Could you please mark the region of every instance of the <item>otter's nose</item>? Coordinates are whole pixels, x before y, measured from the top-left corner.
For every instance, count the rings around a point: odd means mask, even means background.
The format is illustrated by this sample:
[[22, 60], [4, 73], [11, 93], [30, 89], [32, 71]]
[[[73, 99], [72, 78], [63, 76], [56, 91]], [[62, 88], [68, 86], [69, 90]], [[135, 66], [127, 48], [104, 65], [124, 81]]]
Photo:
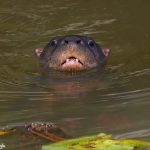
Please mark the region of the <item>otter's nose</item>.
[[79, 44], [83, 45], [84, 44], [83, 40], [77, 37], [65, 37], [67, 38], [63, 39], [61, 43], [64, 44], [71, 44], [69, 43]]

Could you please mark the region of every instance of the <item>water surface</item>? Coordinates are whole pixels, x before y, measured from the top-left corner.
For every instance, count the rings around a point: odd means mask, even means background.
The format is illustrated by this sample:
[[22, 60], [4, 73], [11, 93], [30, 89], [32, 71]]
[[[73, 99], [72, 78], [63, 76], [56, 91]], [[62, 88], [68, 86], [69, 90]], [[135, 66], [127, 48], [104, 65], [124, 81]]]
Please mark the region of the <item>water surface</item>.
[[[150, 124], [150, 66], [150, 12], [150, 2], [141, 0], [131, 1], [115, 0], [111, 1], [97, 0], [88, 1], [84, 0], [60, 0], [62, 1], [49, 0], [42, 1], [32, 0], [28, 1], [10, 0], [1, 1], [0, 2], [0, 127], [12, 126], [28, 122], [41, 121], [50, 121], [55, 122], [65, 129], [66, 131], [75, 136], [95, 134], [101, 132], [111, 133], [119, 136], [139, 138], [150, 140], [149, 132]], [[43, 75], [35, 57], [34, 52], [35, 48], [44, 46], [53, 36], [66, 34], [84, 34], [92, 37], [104, 47], [111, 48], [111, 55], [105, 68], [99, 73], [87, 73], [80, 75], [65, 76], [60, 73], [53, 72], [49, 77]], [[16, 149], [16, 147], [20, 149], [40, 149], [40, 146], [46, 142], [40, 139], [29, 137], [25, 138], [19, 135], [11, 135], [0, 139], [0, 143], [6, 144], [7, 149]]]

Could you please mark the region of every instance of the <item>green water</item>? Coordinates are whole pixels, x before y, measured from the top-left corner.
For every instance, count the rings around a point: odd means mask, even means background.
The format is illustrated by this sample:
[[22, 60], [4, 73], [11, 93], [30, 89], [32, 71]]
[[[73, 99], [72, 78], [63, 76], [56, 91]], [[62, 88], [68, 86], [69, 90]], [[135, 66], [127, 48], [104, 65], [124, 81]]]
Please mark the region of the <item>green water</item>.
[[[117, 0], [110, 1], [100, 0], [94, 0], [90, 1], [84, 0], [63, 0], [59, 1], [53, 0], [45, 0], [41, 1], [33, 0], [28, 1], [24, 0], [0, 0], [0, 127], [12, 126], [22, 123], [38, 121], [50, 121], [55, 122], [61, 126], [65, 130], [72, 135], [76, 136], [93, 134], [101, 132], [106, 132], [119, 135], [124, 134], [129, 134], [133, 132], [132, 136], [150, 140], [149, 132], [150, 126], [150, 121], [149, 117], [150, 113], [150, 45], [150, 1], [135, 0], [131, 1]], [[35, 48], [44, 46], [53, 36], [66, 34], [84, 34], [92, 37], [104, 47], [111, 48], [111, 55], [105, 69], [100, 73], [87, 73], [70, 77], [55, 72], [49, 77], [43, 75], [35, 57], [34, 52]], [[38, 150], [45, 141], [35, 138], [16, 135], [12, 135], [5, 137], [0, 137], [0, 144], [4, 143], [7, 149], [21, 149]]]

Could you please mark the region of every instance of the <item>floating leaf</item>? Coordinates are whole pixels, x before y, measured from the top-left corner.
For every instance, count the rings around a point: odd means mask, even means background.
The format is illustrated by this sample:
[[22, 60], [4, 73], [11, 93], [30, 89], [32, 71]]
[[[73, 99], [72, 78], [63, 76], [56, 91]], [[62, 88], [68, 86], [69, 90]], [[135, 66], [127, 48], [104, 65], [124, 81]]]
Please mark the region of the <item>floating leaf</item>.
[[43, 146], [42, 149], [43, 150], [135, 150], [135, 148], [141, 148], [150, 146], [150, 142], [143, 141], [137, 140], [116, 140], [112, 139], [111, 135], [107, 135], [107, 134], [102, 133], [98, 135], [96, 135], [83, 137], [69, 140], [67, 140], [60, 142]]
[[9, 130], [0, 130], [0, 136], [4, 136], [10, 134], [11, 132], [15, 132], [17, 130], [15, 129], [11, 129]]

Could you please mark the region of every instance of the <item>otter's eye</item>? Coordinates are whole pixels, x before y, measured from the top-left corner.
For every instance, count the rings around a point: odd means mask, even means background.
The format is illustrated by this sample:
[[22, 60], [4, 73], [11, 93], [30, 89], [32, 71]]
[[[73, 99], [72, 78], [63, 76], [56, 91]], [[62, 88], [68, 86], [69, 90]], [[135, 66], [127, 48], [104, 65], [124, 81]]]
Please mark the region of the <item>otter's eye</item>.
[[94, 43], [91, 39], [90, 41], [89, 39], [88, 44], [90, 47], [94, 47]]
[[56, 46], [57, 44], [57, 40], [52, 40], [50, 43], [51, 46]]

